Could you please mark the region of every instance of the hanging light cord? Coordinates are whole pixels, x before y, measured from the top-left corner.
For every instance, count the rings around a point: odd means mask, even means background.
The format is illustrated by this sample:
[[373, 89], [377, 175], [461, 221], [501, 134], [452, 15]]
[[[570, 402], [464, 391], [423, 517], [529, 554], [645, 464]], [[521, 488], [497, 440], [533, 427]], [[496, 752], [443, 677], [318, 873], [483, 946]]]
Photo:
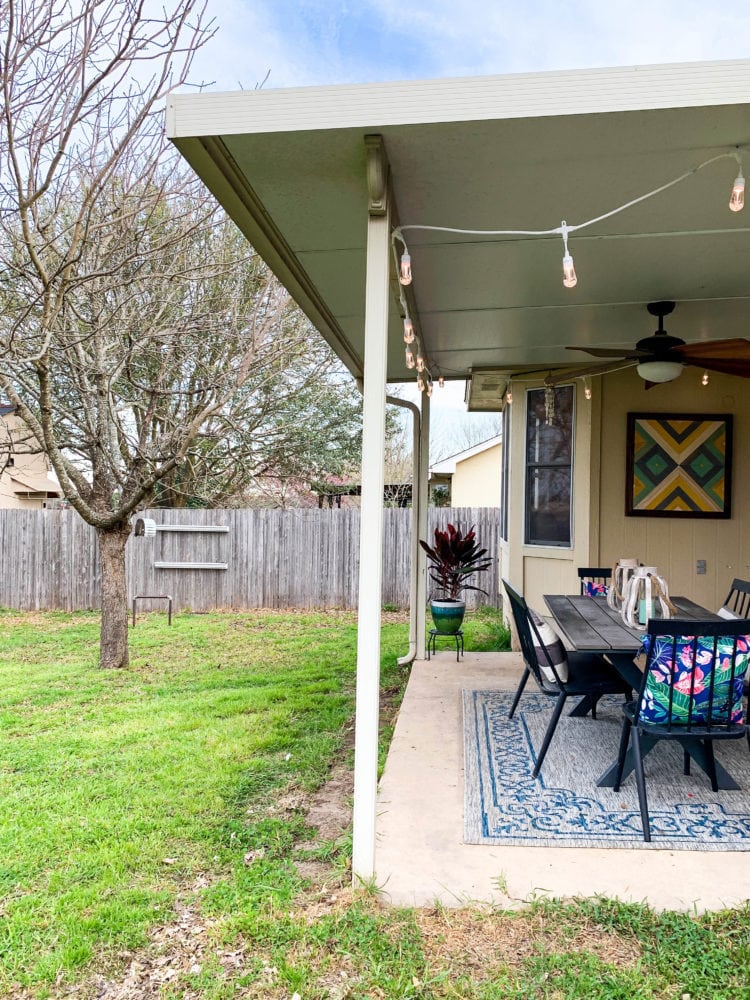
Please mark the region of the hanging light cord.
[[403, 225], [393, 230], [393, 237], [406, 245], [401, 233], [408, 230], [422, 230], [444, 232], [465, 235], [506, 236], [545, 236], [569, 234], [603, 221], [661, 193], [689, 178], [713, 163], [728, 158], [736, 159], [738, 154], [734, 151], [719, 154], [701, 163], [668, 182], [607, 212], [578, 224], [564, 224], [551, 229], [539, 230], [494, 230], [466, 229], [418, 224]]

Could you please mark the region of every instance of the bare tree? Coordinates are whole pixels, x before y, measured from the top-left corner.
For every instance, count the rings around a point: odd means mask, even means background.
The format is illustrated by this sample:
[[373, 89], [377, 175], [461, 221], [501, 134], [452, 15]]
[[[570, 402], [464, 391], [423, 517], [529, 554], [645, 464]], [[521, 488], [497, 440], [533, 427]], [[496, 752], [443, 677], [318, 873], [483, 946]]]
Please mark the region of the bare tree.
[[7, 0], [0, 6], [2, 89], [0, 152], [0, 387], [44, 448], [72, 506], [98, 530], [102, 565], [101, 666], [122, 667], [128, 664], [125, 553], [132, 512], [152, 497], [157, 485], [196, 457], [202, 429], [227, 427], [243, 418], [240, 403], [252, 406], [252, 393], [242, 396], [251, 376], [255, 394], [266, 391], [308, 333], [291, 312], [287, 293], [276, 284], [164, 141], [160, 110], [166, 93], [186, 79], [192, 53], [212, 32], [195, 0], [172, 0], [172, 6], [150, 17], [154, 4], [136, 0]]

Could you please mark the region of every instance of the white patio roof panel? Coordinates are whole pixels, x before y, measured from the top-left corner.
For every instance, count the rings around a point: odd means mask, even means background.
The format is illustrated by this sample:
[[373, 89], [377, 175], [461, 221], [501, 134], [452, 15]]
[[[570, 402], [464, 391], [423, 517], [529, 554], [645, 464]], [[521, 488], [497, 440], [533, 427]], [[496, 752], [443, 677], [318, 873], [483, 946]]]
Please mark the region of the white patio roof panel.
[[[591, 218], [668, 181], [711, 156], [750, 142], [750, 65], [749, 61], [406, 83], [174, 96], [169, 104], [168, 129], [172, 138], [355, 374], [361, 374], [367, 208], [364, 135], [383, 135], [400, 222], [473, 228], [546, 229]], [[570, 237], [580, 282], [573, 291], [561, 287], [561, 237], [491, 238], [406, 230], [415, 275], [413, 289], [427, 353], [449, 375], [463, 376], [472, 366], [586, 363], [586, 355], [565, 351], [565, 344], [629, 346], [655, 328], [644, 303], [661, 298], [675, 299], [679, 306], [667, 329], [687, 340], [745, 336], [750, 332], [750, 218], [727, 211], [727, 198], [737, 165], [727, 158], [652, 199]], [[390, 324], [389, 379], [411, 378], [405, 367], [395, 279]]]

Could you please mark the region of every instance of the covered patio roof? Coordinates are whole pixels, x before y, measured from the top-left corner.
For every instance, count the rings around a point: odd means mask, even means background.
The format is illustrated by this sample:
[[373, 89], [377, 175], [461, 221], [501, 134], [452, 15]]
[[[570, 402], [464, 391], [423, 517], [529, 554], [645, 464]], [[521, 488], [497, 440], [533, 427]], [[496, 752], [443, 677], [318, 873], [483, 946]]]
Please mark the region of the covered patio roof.
[[[670, 181], [712, 157], [750, 146], [750, 60], [368, 85], [173, 95], [168, 108], [168, 134], [356, 377], [363, 374], [367, 187], [365, 136], [382, 135], [399, 225], [421, 224], [469, 229], [550, 229], [595, 218]], [[679, 305], [667, 329], [689, 342], [746, 335], [750, 325], [750, 226], [745, 213], [729, 213], [726, 202], [738, 166], [730, 154], [658, 195], [570, 236], [579, 282], [573, 290], [562, 287], [561, 236], [475, 236], [406, 229], [414, 276], [412, 309], [435, 377], [460, 378], [482, 368], [525, 368], [587, 363], [587, 356], [565, 350], [566, 345], [631, 346], [656, 327], [644, 304], [671, 298]], [[387, 376], [391, 382], [412, 378], [405, 366], [396, 270], [392, 276]]]

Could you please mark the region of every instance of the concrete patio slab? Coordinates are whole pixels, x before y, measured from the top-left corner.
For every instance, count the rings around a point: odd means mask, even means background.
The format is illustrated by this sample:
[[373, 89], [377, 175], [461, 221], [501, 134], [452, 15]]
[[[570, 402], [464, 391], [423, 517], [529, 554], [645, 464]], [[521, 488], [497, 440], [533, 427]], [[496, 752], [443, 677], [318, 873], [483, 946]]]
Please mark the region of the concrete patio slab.
[[600, 896], [647, 903], [656, 909], [707, 910], [739, 905], [750, 896], [750, 852], [714, 852], [467, 845], [463, 841], [463, 741], [460, 697], [462, 688], [514, 690], [521, 670], [520, 653], [467, 653], [460, 665], [451, 651], [440, 652], [429, 661], [414, 662], [379, 789], [376, 858], [376, 880], [384, 899], [398, 905], [429, 905], [437, 902], [454, 907], [476, 900], [512, 908], [541, 896], [560, 898]]

